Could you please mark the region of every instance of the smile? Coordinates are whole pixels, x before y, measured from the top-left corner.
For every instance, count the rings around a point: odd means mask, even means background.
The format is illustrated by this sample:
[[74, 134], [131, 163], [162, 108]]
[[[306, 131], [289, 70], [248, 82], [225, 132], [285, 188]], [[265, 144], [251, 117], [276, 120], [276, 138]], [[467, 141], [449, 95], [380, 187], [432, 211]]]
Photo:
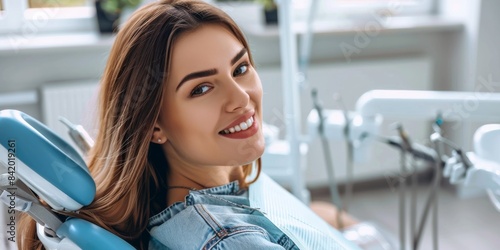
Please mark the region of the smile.
[[241, 123], [232, 127], [219, 132], [221, 134], [231, 134], [246, 130], [252, 127], [254, 120], [253, 116]]

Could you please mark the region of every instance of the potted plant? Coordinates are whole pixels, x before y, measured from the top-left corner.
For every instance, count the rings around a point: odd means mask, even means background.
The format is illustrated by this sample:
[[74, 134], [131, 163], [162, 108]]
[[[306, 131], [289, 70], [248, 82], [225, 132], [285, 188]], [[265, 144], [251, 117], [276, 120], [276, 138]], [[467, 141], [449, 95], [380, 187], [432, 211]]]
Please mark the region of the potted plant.
[[273, 0], [255, 0], [263, 6], [264, 13], [265, 19], [265, 23], [268, 25], [276, 25], [278, 22], [278, 7], [275, 1]]
[[95, 0], [96, 13], [98, 22], [99, 30], [102, 33], [111, 33], [117, 31], [120, 23], [120, 18], [122, 15], [124, 10], [128, 8], [133, 8], [138, 6], [143, 0]]

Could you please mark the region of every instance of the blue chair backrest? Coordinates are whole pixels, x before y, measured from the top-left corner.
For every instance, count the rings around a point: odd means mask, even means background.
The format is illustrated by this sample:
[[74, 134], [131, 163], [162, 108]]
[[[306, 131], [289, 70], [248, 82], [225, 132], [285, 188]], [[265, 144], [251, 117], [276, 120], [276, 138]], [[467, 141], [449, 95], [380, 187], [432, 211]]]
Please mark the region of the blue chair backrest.
[[[42, 123], [22, 112], [15, 110], [1, 110], [0, 116], [0, 158], [8, 169], [12, 173], [55, 210], [63, 210], [76, 211], [83, 206], [88, 205], [93, 201], [96, 190], [95, 184], [84, 161], [77, 151]], [[75, 218], [65, 221], [59, 228], [54, 229], [60, 238], [68, 238], [82, 249], [134, 249], [127, 242], [90, 222]], [[10, 157], [4, 158], [10, 153]]]

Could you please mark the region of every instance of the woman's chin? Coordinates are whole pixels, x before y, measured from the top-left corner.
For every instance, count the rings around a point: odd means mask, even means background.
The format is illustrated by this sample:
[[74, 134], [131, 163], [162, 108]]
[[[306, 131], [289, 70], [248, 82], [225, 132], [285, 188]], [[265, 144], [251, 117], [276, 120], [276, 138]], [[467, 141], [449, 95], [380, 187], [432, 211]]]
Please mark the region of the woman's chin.
[[255, 140], [250, 141], [243, 145], [239, 145], [232, 148], [227, 148], [228, 151], [224, 151], [225, 157], [231, 157], [228, 160], [228, 165], [235, 166], [240, 166], [250, 164], [254, 162], [262, 156], [264, 152], [265, 148], [265, 144], [263, 136]]
[[258, 160], [260, 158], [261, 158], [264, 152], [264, 147], [260, 148], [256, 148], [252, 154], [240, 159], [232, 165], [237, 166], [239, 166], [251, 164]]

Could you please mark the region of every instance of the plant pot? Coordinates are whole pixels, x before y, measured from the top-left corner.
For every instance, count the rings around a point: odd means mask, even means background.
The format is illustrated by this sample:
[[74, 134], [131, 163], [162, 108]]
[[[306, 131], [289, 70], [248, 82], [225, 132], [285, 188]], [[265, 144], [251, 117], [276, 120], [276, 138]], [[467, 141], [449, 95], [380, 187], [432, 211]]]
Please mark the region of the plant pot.
[[95, 2], [96, 15], [99, 29], [100, 33], [113, 33], [118, 31], [118, 30], [120, 15], [119, 13], [115, 14], [109, 13], [104, 10], [101, 5], [99, 1]]
[[278, 23], [278, 9], [276, 8], [272, 9], [268, 9], [270, 10], [264, 9], [265, 23], [267, 25], [277, 25]]

